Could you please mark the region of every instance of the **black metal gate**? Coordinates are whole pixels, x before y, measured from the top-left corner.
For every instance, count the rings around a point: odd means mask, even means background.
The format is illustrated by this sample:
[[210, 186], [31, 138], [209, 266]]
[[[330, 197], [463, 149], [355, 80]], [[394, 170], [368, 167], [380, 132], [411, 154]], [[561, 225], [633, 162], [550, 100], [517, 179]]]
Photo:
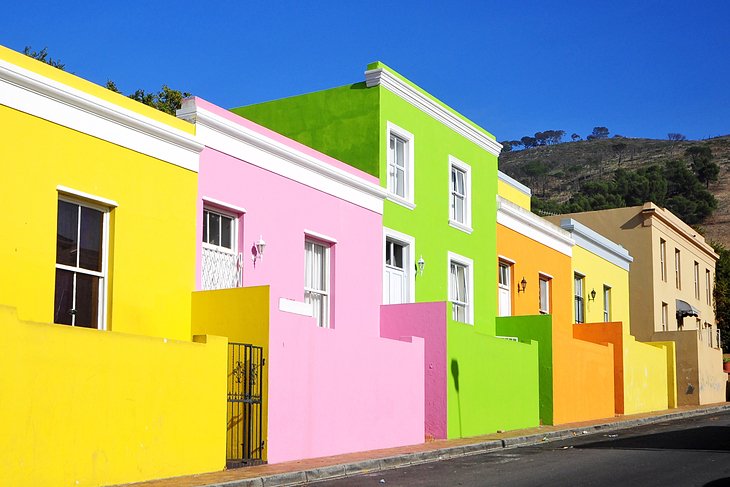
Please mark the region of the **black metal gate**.
[[263, 369], [265, 362], [263, 355], [263, 348], [249, 344], [235, 343], [228, 343], [228, 377], [227, 416], [228, 420], [227, 433], [227, 468], [235, 468], [263, 463], [262, 415]]

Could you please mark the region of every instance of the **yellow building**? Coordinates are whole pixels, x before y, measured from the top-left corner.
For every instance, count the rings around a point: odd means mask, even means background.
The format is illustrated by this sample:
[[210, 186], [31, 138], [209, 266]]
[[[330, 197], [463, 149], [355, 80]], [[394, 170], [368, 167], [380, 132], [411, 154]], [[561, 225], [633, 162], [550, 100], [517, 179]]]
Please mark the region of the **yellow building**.
[[631, 332], [639, 341], [676, 341], [678, 405], [694, 405], [721, 402], [725, 400], [726, 375], [722, 371], [722, 355], [714, 315], [712, 293], [717, 255], [700, 234], [684, 223], [669, 211], [650, 202], [642, 206], [578, 213], [548, 218], [556, 223], [561, 218], [571, 218], [623, 245], [634, 258], [630, 274], [630, 298]]
[[633, 259], [627, 250], [573, 219], [564, 218], [560, 220], [560, 227], [569, 232], [576, 244], [573, 250], [573, 288], [572, 305], [575, 336], [600, 343], [614, 343], [615, 391], [616, 412], [622, 414], [632, 414], [676, 407], [675, 362], [674, 342], [650, 343], [640, 343], [630, 334], [629, 287], [629, 270]]
[[191, 336], [191, 292], [195, 284], [197, 168], [201, 145], [195, 141], [191, 125], [13, 51], [0, 47], [0, 128], [3, 134], [3, 179], [0, 252], [0, 326], [4, 338], [0, 347], [0, 382], [2, 429], [5, 441], [0, 442], [0, 477], [6, 485], [91, 485], [110, 484], [221, 469], [225, 463], [225, 415], [226, 347], [224, 338]]

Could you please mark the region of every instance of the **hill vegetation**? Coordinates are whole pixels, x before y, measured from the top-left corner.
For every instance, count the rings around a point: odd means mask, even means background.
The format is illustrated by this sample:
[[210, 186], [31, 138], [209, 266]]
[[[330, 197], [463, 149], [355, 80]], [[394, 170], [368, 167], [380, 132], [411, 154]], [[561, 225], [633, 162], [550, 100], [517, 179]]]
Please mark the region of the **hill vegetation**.
[[650, 201], [668, 208], [689, 224], [697, 227], [709, 239], [730, 246], [730, 135], [699, 141], [686, 140], [679, 134], [670, 134], [667, 140], [614, 137], [591, 137], [587, 140], [532, 146], [525, 150], [503, 152], [500, 158], [500, 170], [532, 187], [534, 211], [556, 214], [637, 205]]

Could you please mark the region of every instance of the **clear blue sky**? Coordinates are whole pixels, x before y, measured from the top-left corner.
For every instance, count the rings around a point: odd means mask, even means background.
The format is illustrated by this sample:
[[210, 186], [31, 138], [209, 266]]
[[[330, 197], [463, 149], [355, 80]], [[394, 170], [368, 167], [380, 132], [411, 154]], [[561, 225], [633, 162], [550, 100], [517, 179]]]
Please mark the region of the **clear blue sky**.
[[140, 88], [155, 91], [164, 83], [228, 108], [361, 81], [366, 64], [380, 59], [497, 136], [498, 140], [513, 139], [551, 128], [586, 136], [596, 125], [607, 126], [613, 135], [665, 138], [668, 132], [680, 132], [693, 139], [730, 133], [730, 2], [723, 0], [698, 1], [529, 2], [453, 1], [251, 1], [241, 0], [154, 2], [15, 1], [4, 4], [0, 33], [0, 44], [17, 50], [47, 47], [71, 72], [100, 84], [111, 78], [125, 93]]

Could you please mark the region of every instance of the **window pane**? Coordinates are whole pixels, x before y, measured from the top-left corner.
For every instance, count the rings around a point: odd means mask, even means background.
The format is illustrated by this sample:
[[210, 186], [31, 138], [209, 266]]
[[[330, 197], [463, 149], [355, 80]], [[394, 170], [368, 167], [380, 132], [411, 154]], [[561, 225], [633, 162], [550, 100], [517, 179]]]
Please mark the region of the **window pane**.
[[232, 219], [221, 215], [221, 246], [225, 248], [232, 249], [232, 237], [233, 223]]
[[395, 177], [395, 192], [398, 196], [405, 197], [405, 193], [404, 189], [405, 183], [405, 171], [401, 168], [396, 168]]
[[207, 243], [208, 241], [208, 223], [209, 213], [208, 211], [204, 211], [203, 220], [203, 226], [202, 241]]
[[80, 246], [79, 267], [86, 269], [97, 271], [101, 271], [102, 259], [102, 243], [103, 213], [97, 210], [86, 207], [81, 207], [81, 225]]
[[78, 217], [79, 205], [74, 204], [59, 200], [58, 205], [57, 232], [57, 251], [56, 262], [62, 264], [73, 266], [77, 266], [77, 259]]
[[464, 223], [464, 202], [463, 197], [455, 196], [454, 207], [454, 219], [460, 223]]
[[395, 164], [400, 167], [405, 167], [405, 144], [403, 140], [396, 138], [395, 149]]
[[393, 261], [392, 265], [400, 269], [404, 269], [403, 258], [403, 246], [393, 243]]
[[76, 273], [76, 281], [75, 326], [91, 328], [97, 328], [98, 316], [99, 294], [99, 277], [87, 275], [86, 274]]
[[208, 243], [215, 245], [220, 245], [220, 216], [214, 213], [209, 213], [208, 230], [209, 233], [208, 238]]
[[56, 268], [55, 285], [54, 312], [54, 323], [72, 325], [72, 315], [71, 311], [73, 307], [73, 272], [57, 269]]

